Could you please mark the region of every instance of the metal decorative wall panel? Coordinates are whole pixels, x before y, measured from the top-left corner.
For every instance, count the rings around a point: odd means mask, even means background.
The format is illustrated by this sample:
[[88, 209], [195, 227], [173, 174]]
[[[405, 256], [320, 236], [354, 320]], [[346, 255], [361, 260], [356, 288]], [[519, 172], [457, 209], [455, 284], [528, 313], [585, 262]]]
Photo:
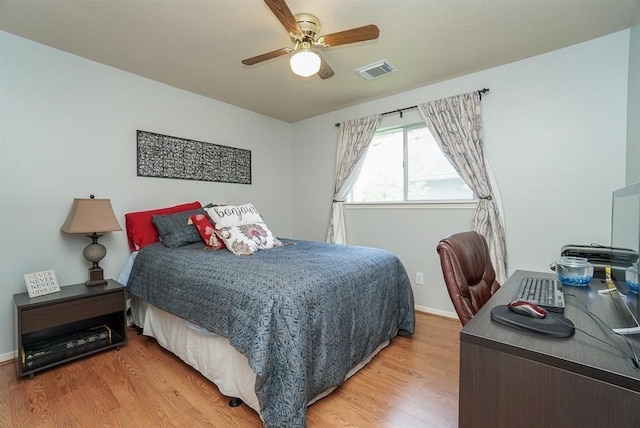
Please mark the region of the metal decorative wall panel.
[[251, 184], [251, 151], [247, 150], [153, 133], [137, 130], [137, 176], [154, 177], [246, 184]]

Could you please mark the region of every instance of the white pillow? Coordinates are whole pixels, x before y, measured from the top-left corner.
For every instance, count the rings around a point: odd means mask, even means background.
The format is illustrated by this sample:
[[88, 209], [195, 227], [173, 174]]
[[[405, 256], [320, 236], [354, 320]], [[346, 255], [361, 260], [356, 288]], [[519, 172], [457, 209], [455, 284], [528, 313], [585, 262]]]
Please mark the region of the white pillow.
[[223, 228], [219, 229], [219, 236], [225, 243], [228, 250], [237, 255], [250, 255], [259, 249], [266, 249], [283, 246], [282, 242], [278, 240], [262, 221], [257, 223]]
[[216, 229], [220, 230], [221, 228], [238, 226], [257, 223], [263, 223], [264, 221], [258, 211], [251, 203], [248, 203], [243, 205], [237, 206], [230, 205], [209, 207], [205, 209], [207, 213], [215, 225]]

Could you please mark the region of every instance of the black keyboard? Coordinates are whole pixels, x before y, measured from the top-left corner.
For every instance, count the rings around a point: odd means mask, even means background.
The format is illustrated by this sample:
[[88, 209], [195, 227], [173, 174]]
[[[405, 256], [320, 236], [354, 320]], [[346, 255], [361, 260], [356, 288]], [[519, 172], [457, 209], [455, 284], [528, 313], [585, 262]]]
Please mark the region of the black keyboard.
[[564, 296], [562, 290], [561, 283], [555, 279], [531, 277], [524, 277], [521, 281], [518, 291], [515, 296], [515, 300], [524, 300], [535, 304], [542, 307], [551, 312], [563, 313], [565, 306]]

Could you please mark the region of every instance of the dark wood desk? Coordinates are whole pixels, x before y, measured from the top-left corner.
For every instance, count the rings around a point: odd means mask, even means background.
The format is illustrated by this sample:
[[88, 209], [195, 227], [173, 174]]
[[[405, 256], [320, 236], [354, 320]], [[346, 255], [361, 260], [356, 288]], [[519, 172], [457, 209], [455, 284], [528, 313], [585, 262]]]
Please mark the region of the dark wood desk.
[[[554, 276], [536, 272], [516, 271], [493, 297], [462, 329], [460, 337], [459, 427], [640, 427], [640, 372], [623, 353], [577, 330], [574, 336], [567, 338], [552, 338], [530, 332], [514, 329], [491, 320], [490, 313], [492, 307], [506, 304], [512, 300], [523, 276]], [[608, 332], [586, 313], [577, 299], [567, 294], [574, 294], [610, 326], [615, 327], [619, 317], [610, 296], [597, 294], [598, 290], [606, 287], [601, 280], [595, 278], [588, 287], [564, 287], [566, 303], [565, 314], [577, 327], [630, 353], [623, 338]], [[640, 335], [628, 336], [636, 352], [640, 356]]]

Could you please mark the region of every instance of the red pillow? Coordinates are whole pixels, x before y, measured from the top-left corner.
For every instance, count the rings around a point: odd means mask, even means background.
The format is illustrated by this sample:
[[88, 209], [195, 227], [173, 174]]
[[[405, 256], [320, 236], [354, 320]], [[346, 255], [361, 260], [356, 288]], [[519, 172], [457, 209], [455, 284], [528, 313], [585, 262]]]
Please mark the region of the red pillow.
[[195, 225], [198, 231], [204, 242], [208, 248], [217, 250], [226, 248], [224, 241], [217, 236], [215, 226], [210, 219], [207, 214], [196, 214], [189, 217], [191, 222]]
[[152, 216], [156, 215], [171, 214], [196, 209], [201, 208], [201, 204], [198, 200], [194, 202], [182, 204], [174, 206], [145, 211], [135, 212], [125, 214], [125, 223], [128, 241], [131, 251], [139, 250], [148, 245], [159, 241], [158, 232], [152, 221]]

